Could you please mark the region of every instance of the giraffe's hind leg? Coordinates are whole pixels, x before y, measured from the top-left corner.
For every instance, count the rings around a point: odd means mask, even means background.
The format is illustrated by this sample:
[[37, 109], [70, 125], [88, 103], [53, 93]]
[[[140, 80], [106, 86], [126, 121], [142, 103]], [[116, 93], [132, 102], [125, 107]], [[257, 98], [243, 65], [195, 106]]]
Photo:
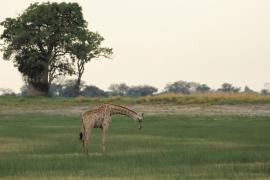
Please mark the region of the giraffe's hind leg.
[[84, 153], [86, 153], [86, 155], [89, 155], [88, 144], [88, 135], [89, 137], [87, 130], [84, 135], [84, 139], [83, 144]]
[[83, 133], [82, 142], [82, 153], [85, 153], [86, 148], [85, 150], [86, 147], [86, 145], [85, 142], [86, 144], [85, 138]]
[[102, 133], [101, 131], [102, 137], [102, 151], [105, 155], [106, 153], [106, 148], [107, 138], [107, 134], [108, 128], [104, 127], [106, 128], [101, 128]]
[[85, 127], [81, 128], [83, 129], [81, 133], [80, 132], [80, 137], [82, 145], [82, 153], [86, 153], [87, 151], [86, 152], [87, 148], [87, 143], [88, 137], [87, 137], [88, 135], [87, 131]]

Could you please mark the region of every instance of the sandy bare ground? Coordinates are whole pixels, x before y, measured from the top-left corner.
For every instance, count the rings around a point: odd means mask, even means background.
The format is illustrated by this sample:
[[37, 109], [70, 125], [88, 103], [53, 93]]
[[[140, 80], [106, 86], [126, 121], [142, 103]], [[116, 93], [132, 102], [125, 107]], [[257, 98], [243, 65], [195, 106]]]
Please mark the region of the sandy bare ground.
[[[142, 112], [149, 115], [160, 114], [182, 114], [191, 115], [189, 114], [198, 115], [202, 114], [207, 115], [244, 115], [255, 116], [257, 115], [270, 116], [270, 104], [260, 105], [201, 105], [171, 105], [167, 104], [161, 105], [163, 104], [153, 105], [144, 105], [138, 104], [140, 105], [125, 105], [128, 107], [137, 111]], [[8, 107], [0, 106], [0, 114], [40, 114], [63, 115], [80, 115], [84, 111], [88, 109], [93, 108], [93, 106], [77, 105], [79, 106], [67, 106], [63, 107], [59, 106], [57, 107], [26, 107], [28, 108], [17, 106], [19, 107]]]

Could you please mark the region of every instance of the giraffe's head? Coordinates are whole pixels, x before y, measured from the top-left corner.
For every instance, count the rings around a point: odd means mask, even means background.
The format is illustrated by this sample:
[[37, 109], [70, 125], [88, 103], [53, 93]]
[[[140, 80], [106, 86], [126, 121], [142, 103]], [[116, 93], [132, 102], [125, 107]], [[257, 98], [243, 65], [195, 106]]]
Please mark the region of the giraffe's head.
[[136, 118], [136, 122], [139, 130], [140, 129], [142, 128], [143, 119], [144, 113], [138, 113], [137, 117]]

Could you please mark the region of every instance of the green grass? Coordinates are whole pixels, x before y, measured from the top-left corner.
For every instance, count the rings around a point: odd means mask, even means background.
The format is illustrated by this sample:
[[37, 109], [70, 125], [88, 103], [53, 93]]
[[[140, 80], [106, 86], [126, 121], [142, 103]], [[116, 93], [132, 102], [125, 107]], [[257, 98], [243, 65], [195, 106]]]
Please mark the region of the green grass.
[[114, 117], [109, 130], [108, 145], [108, 153], [105, 157], [101, 152], [100, 141], [100, 130], [95, 129], [90, 138], [90, 148], [91, 152], [89, 158], [82, 154], [78, 138], [79, 128], [79, 117], [72, 116], [26, 115], [0, 115], [0, 179], [90, 179], [206, 179], [270, 179], [270, 118], [261, 116], [206, 116], [178, 115], [146, 116], [143, 129], [139, 131], [132, 120], [122, 117]]

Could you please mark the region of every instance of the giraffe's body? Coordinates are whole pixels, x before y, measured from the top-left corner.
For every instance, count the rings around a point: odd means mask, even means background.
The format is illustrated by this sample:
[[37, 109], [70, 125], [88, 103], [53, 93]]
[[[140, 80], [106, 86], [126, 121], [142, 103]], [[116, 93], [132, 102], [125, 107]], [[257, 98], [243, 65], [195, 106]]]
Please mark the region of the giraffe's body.
[[111, 104], [103, 104], [91, 110], [86, 111], [82, 114], [81, 123], [81, 128], [80, 139], [82, 140], [83, 148], [84, 149], [88, 155], [88, 150], [87, 146], [89, 135], [90, 132], [92, 128], [100, 128], [102, 131], [102, 139], [103, 151], [105, 154], [106, 148], [106, 141], [108, 129], [109, 125], [111, 121], [111, 116], [119, 114], [121, 115], [125, 115], [135, 120], [139, 126], [139, 130], [141, 128], [141, 124], [143, 119], [143, 114], [139, 114], [125, 107], [117, 105]]

